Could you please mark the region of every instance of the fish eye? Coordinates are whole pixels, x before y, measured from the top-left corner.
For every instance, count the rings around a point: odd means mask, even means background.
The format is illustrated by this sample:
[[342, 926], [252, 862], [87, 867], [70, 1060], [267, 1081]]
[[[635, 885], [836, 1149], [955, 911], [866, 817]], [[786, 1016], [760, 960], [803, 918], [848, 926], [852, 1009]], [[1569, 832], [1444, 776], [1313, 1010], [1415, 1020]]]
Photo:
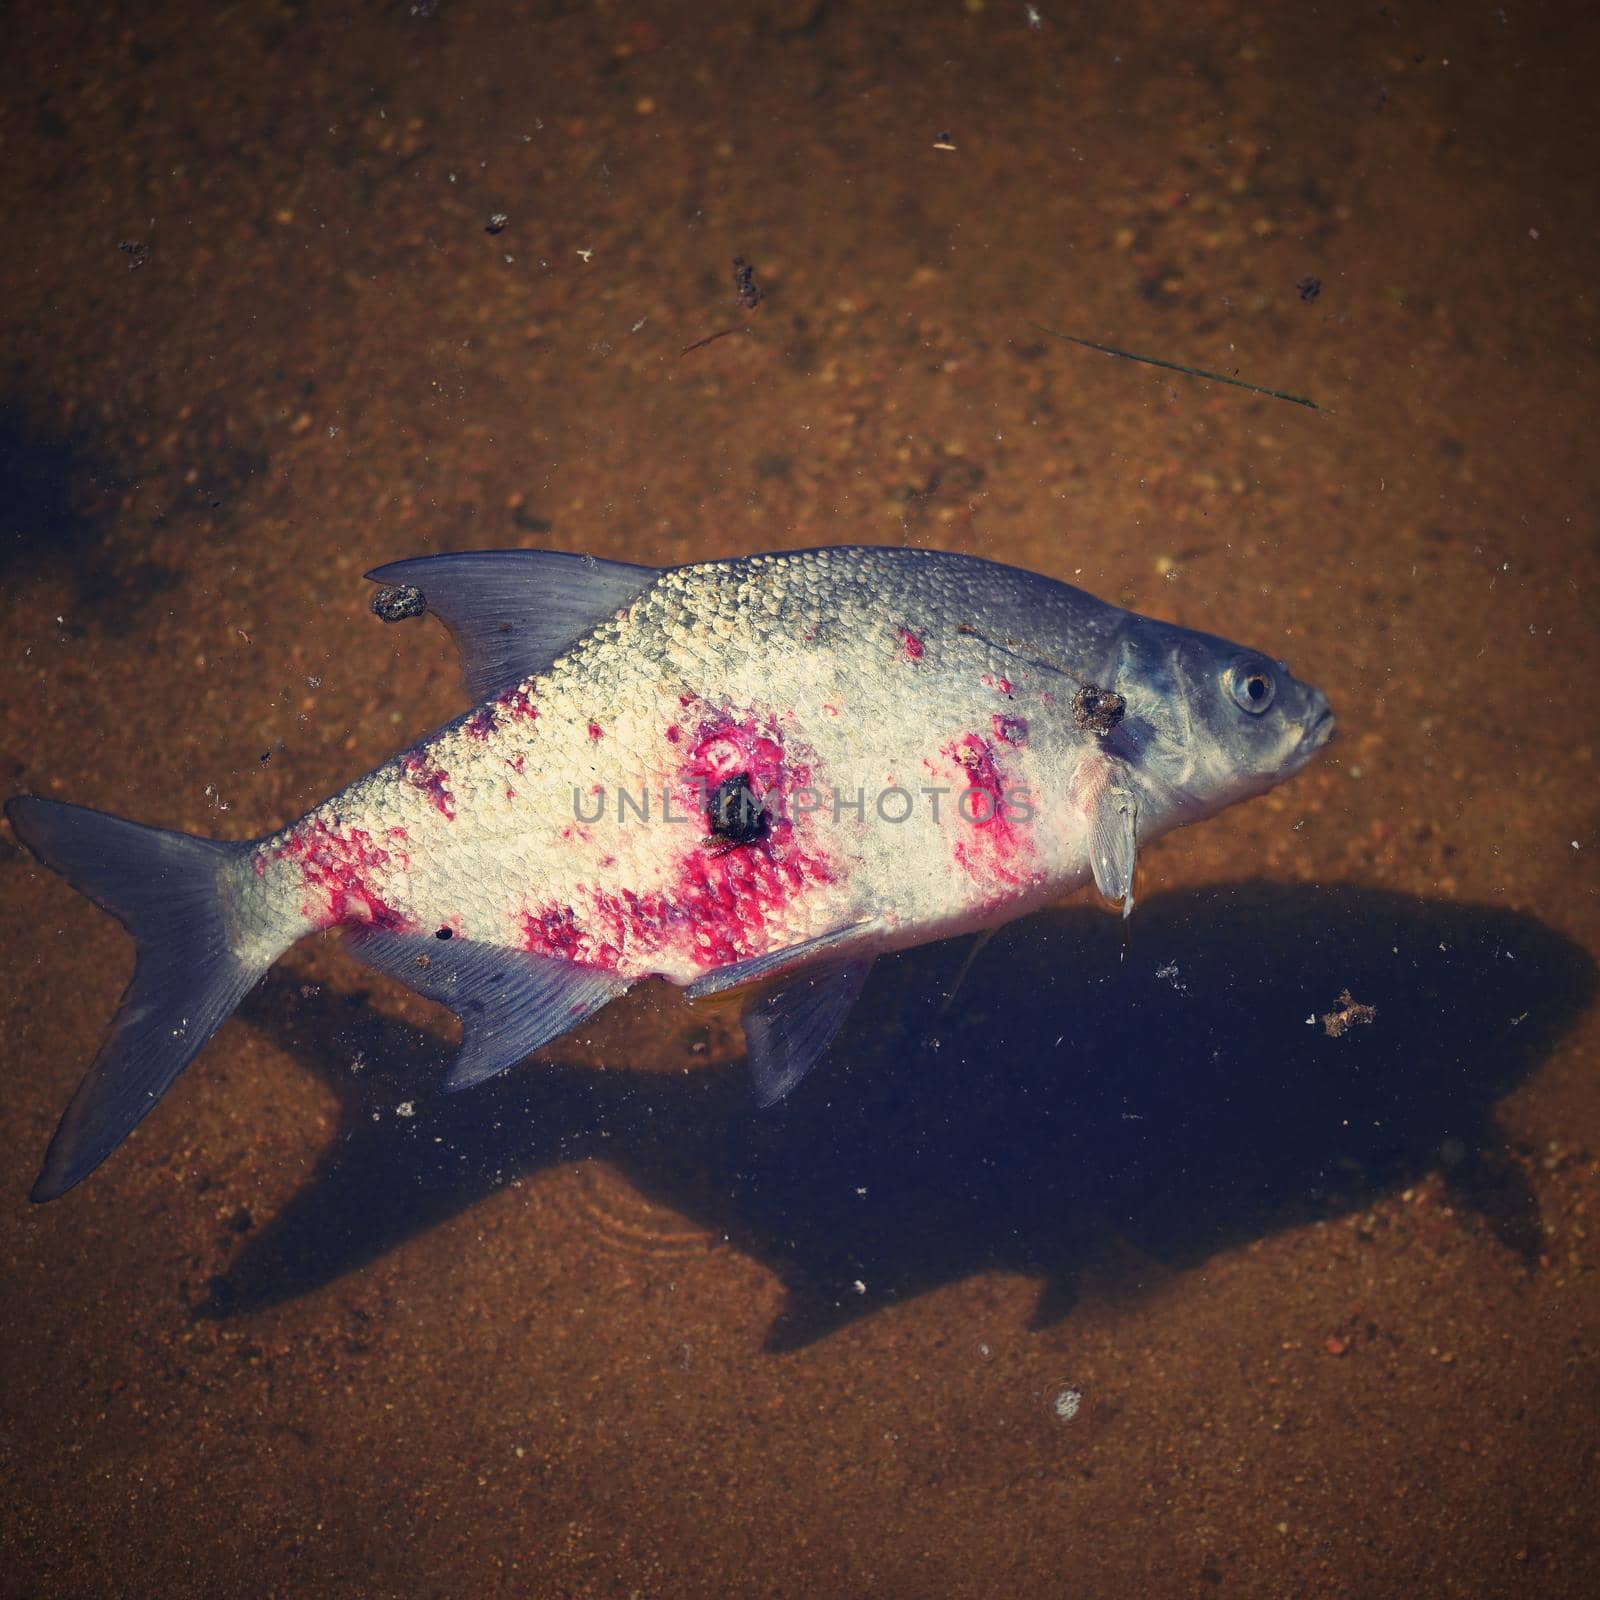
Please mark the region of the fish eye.
[[1264, 713], [1273, 704], [1276, 688], [1273, 676], [1264, 663], [1257, 661], [1245, 661], [1237, 664], [1229, 670], [1226, 679], [1226, 687], [1231, 698], [1242, 710], [1253, 715]]

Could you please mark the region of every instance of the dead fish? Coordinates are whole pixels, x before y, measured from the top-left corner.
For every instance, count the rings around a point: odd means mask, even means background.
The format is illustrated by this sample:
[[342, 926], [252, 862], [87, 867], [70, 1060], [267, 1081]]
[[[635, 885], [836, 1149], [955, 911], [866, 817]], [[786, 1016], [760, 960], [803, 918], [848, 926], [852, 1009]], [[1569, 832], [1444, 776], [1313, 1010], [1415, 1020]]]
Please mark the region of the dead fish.
[[818, 1059], [881, 953], [1006, 922], [1089, 881], [1129, 910], [1140, 845], [1273, 786], [1305, 766], [1334, 731], [1326, 697], [1267, 654], [1128, 612], [1056, 580], [969, 556], [898, 548], [838, 547], [743, 557], [662, 570], [541, 551], [458, 553], [398, 562], [368, 575], [392, 590], [415, 591], [454, 633], [475, 707], [280, 831], [242, 843], [188, 836], [30, 795], [7, 803], [12, 827], [38, 858], [123, 922], [138, 944], [135, 973], [105, 1040], [55, 1133], [32, 1198], [59, 1197], [109, 1156], [280, 954], [306, 935], [337, 926], [363, 961], [456, 1012], [463, 1034], [445, 1088], [476, 1084], [518, 1063], [648, 976], [665, 978], [695, 997], [770, 978], [743, 1013], [756, 1100], [767, 1105], [786, 1095]]

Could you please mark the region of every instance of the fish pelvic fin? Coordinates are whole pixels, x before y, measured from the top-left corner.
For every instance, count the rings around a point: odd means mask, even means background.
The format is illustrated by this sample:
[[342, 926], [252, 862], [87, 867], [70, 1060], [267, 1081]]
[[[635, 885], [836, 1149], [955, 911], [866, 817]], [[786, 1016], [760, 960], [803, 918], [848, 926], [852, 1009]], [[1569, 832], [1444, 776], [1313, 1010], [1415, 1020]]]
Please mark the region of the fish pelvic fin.
[[251, 843], [228, 843], [152, 827], [62, 802], [24, 795], [7, 801], [5, 811], [17, 835], [39, 860], [120, 921], [136, 941], [135, 972], [100, 1049], [63, 1115], [30, 1196], [37, 1203], [58, 1198], [79, 1183], [115, 1150], [242, 1000], [276, 956], [239, 956], [230, 938], [224, 898], [227, 866], [252, 848]]
[[757, 1106], [765, 1110], [786, 1097], [821, 1058], [863, 988], [872, 964], [872, 956], [824, 961], [788, 976], [746, 1004], [743, 1017], [752, 1090]]
[[777, 949], [709, 971], [685, 987], [686, 997], [696, 1000], [776, 976], [778, 981], [748, 999], [742, 1011], [752, 1089], [758, 1108], [776, 1105], [802, 1080], [821, 1057], [865, 983], [875, 955], [867, 946], [881, 929], [880, 919], [870, 916], [798, 944]]

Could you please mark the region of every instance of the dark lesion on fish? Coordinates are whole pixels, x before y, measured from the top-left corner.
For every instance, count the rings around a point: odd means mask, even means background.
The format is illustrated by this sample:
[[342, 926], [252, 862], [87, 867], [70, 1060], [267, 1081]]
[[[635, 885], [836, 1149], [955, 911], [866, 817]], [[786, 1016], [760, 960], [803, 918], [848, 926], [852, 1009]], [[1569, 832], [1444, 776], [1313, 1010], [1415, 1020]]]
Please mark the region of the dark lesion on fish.
[[1102, 736], [1112, 732], [1122, 721], [1126, 712], [1126, 698], [1113, 689], [1091, 683], [1058, 662], [1039, 652], [1025, 641], [1010, 639], [999, 641], [989, 638], [973, 625], [961, 622], [955, 629], [959, 636], [973, 637], [992, 648], [1002, 650], [1033, 666], [1069, 679], [1078, 685], [1071, 702], [1072, 713], [1079, 727]]
[[1122, 720], [1126, 710], [1126, 698], [1112, 690], [1085, 682], [1075, 693], [1072, 700], [1072, 712], [1079, 727], [1100, 735], [1109, 734]]
[[767, 838], [772, 819], [754, 789], [748, 774], [740, 772], [722, 779], [712, 791], [707, 804], [706, 818], [709, 832], [702, 842], [716, 856]]

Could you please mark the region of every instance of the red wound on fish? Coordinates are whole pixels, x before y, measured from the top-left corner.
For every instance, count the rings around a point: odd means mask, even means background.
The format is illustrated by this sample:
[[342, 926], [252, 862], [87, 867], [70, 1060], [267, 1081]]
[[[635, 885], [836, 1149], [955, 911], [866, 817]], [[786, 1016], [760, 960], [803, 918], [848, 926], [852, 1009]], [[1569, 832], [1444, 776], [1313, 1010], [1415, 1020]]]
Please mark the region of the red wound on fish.
[[315, 814], [291, 833], [283, 846], [273, 853], [276, 858], [297, 864], [305, 894], [301, 913], [323, 927], [357, 923], [393, 931], [407, 931], [409, 920], [387, 903], [375, 882], [388, 871], [408, 869], [409, 859], [405, 852], [375, 845], [369, 832], [361, 829], [337, 830]]
[[741, 771], [747, 773], [758, 793], [785, 785], [787, 776], [783, 770], [784, 747], [774, 723], [763, 730], [752, 720], [742, 724], [727, 720], [701, 723], [691, 749], [689, 767], [680, 779], [698, 793], [702, 785], [709, 792], [718, 782]]
[[450, 791], [448, 772], [430, 763], [422, 752], [412, 752], [403, 758], [402, 769], [407, 781], [427, 795], [435, 807], [448, 822], [455, 819], [454, 797]]
[[914, 662], [922, 659], [926, 650], [922, 639], [908, 628], [902, 628], [900, 632], [900, 653], [904, 659]]
[[1001, 742], [1014, 746], [1020, 746], [1026, 743], [1028, 732], [1028, 724], [1025, 718], [996, 714], [991, 717], [995, 735]]
[[722, 784], [742, 777], [765, 814], [764, 828], [730, 848], [716, 849], [699, 840], [682, 856], [673, 901], [694, 909], [692, 956], [702, 968], [722, 965], [765, 950], [764, 932], [808, 885], [834, 882], [834, 870], [811, 838], [815, 826], [795, 801], [796, 792], [811, 787], [815, 759], [809, 749], [789, 750], [778, 717], [751, 712], [736, 714], [710, 709], [696, 729], [687, 764], [677, 780], [681, 805], [697, 805], [703, 815]]
[[531, 692], [526, 686], [518, 685], [498, 695], [493, 703], [504, 710], [514, 720], [536, 720], [539, 714]]
[[977, 733], [969, 732], [942, 747], [941, 753], [966, 780], [956, 793], [956, 812], [944, 829], [952, 838], [952, 857], [956, 864], [991, 895], [999, 896], [1041, 876], [1035, 862], [1034, 842], [1021, 823], [1026, 819], [1016, 801], [1023, 792], [1017, 784], [1007, 782], [994, 747]]
[[[814, 841], [815, 824], [803, 809], [797, 821], [792, 796], [812, 782], [813, 753], [788, 748], [777, 716], [730, 712], [702, 703], [690, 734], [675, 725], [683, 765], [664, 777], [654, 799], [669, 802], [666, 813], [649, 815], [674, 857], [667, 886], [642, 892], [592, 884], [580, 886], [567, 904], [530, 907], [521, 920], [524, 948], [605, 969], [642, 973], [666, 958], [706, 970], [766, 952], [785, 933], [785, 911], [812, 887], [835, 882], [835, 870]], [[742, 778], [765, 815], [762, 828], [741, 839], [716, 838], [708, 810], [720, 785]], [[615, 865], [608, 855], [599, 864]]]
[[774, 855], [770, 839], [718, 856], [699, 849], [682, 860], [669, 890], [640, 892], [584, 886], [572, 897], [573, 904], [544, 906], [523, 913], [520, 922], [525, 950], [616, 971], [626, 957], [629, 973], [649, 972], [653, 959], [671, 955], [686, 957], [702, 971], [762, 953], [772, 945], [769, 932], [779, 913], [811, 884], [832, 882], [833, 874], [825, 861], [809, 852]]
[[572, 906], [555, 905], [523, 913], [519, 919], [523, 935], [523, 947], [531, 953], [551, 956], [615, 971], [621, 955], [615, 945], [598, 936], [589, 918], [581, 921]]
[[484, 706], [473, 712], [464, 725], [467, 736], [475, 741], [486, 741], [495, 731], [497, 718], [493, 706]]

